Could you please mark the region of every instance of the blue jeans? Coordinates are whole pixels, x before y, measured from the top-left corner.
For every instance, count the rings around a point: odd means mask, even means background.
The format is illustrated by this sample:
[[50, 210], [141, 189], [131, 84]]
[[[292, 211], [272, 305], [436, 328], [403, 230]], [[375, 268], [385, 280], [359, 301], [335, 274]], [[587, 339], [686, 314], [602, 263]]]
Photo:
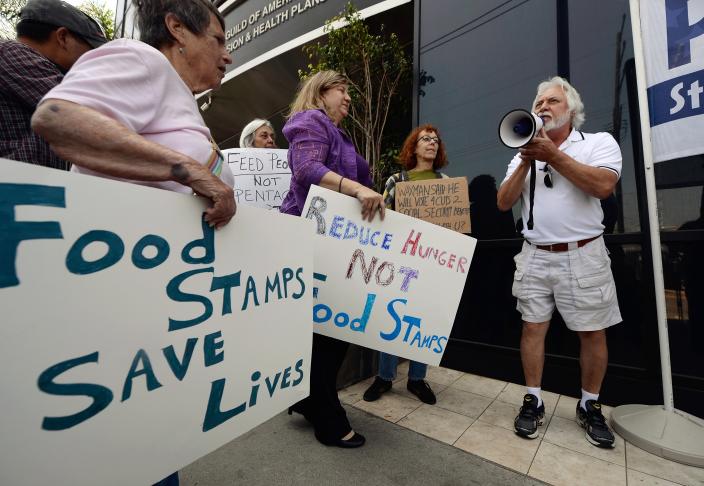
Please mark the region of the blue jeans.
[[[379, 367], [378, 376], [382, 379], [388, 381], [393, 381], [396, 377], [396, 373], [398, 361], [398, 357], [396, 356], [380, 352], [379, 361]], [[413, 381], [417, 380], [421, 380], [425, 378], [427, 369], [427, 364], [416, 362], [411, 360], [409, 366], [409, 372], [408, 379]]]

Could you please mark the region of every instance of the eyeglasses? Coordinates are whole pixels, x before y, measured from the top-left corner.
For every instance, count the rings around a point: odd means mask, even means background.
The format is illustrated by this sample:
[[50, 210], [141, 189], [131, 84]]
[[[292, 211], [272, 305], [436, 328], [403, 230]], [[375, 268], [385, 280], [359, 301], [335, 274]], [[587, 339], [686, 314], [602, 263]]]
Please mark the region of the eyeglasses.
[[542, 169], [539, 169], [542, 171], [546, 173], [544, 179], [544, 183], [547, 188], [553, 188], [552, 172], [549, 165], [545, 164]]
[[437, 144], [439, 144], [440, 140], [438, 137], [431, 137], [426, 135], [421, 137], [418, 140], [419, 142], [422, 141], [426, 143], [430, 143], [431, 141]]

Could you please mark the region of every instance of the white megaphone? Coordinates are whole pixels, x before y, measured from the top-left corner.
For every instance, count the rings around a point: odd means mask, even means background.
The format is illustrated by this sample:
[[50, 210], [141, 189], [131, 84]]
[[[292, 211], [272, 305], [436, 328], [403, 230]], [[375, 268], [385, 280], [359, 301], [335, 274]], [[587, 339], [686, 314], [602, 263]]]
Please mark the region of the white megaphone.
[[543, 127], [543, 122], [542, 118], [535, 114], [523, 109], [517, 109], [509, 112], [503, 116], [498, 127], [500, 140], [505, 145], [510, 148], [519, 148], [529, 143], [532, 139]]

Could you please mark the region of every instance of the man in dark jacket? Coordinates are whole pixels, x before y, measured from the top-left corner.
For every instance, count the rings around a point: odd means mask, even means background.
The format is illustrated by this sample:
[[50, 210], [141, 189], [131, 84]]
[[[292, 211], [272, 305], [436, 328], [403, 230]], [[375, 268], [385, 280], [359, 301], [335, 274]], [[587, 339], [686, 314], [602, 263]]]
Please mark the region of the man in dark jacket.
[[20, 13], [20, 20], [17, 26], [17, 39], [0, 41], [0, 157], [67, 170], [70, 164], [55, 155], [44, 140], [32, 131], [30, 121], [37, 104], [48, 91], [61, 82], [64, 75], [82, 54], [107, 42], [101, 27], [94, 19], [62, 0], [30, 0]]

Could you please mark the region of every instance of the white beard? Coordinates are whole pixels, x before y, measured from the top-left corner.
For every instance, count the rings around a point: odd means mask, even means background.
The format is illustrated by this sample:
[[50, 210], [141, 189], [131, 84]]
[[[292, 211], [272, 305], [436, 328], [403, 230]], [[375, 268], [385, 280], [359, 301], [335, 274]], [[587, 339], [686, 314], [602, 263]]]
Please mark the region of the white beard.
[[555, 119], [552, 119], [544, 125], [544, 129], [546, 132], [554, 130], [562, 127], [571, 121], [571, 113], [568, 112], [561, 116]]

